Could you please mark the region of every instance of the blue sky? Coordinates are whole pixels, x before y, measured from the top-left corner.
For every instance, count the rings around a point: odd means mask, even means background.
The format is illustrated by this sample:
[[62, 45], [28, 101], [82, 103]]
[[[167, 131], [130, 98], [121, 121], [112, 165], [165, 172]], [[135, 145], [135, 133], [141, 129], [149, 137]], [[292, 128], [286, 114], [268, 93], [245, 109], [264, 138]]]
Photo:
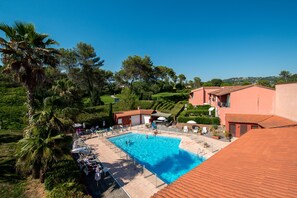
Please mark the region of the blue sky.
[[154, 64], [172, 67], [177, 74], [184, 73], [189, 80], [197, 76], [206, 81], [215, 78], [222, 78], [256, 76], [265, 76], [278, 75], [281, 70], [287, 70], [293, 73], [297, 73], [297, 0], [257, 0], [172, 0], [41, 0], [0, 0], [0, 22], [12, 25], [14, 21], [21, 21], [34, 23], [38, 32], [48, 34], [60, 43], [59, 47], [72, 48], [80, 41], [88, 43], [93, 45], [97, 53], [105, 62], [103, 69], [117, 71], [121, 68], [122, 61], [130, 55], [150, 56]]

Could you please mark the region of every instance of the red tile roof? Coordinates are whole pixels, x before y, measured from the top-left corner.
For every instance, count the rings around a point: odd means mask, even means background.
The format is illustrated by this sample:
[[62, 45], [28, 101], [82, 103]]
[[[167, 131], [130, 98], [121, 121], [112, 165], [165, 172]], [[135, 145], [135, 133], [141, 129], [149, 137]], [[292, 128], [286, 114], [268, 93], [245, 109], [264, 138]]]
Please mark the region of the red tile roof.
[[245, 86], [231, 86], [221, 87], [221, 89], [211, 92], [209, 93], [213, 95], [220, 96], [225, 95], [230, 93], [236, 91], [247, 88], [254, 86], [252, 85], [247, 85]]
[[266, 128], [286, 127], [289, 126], [297, 126], [297, 122], [278, 116], [274, 115], [265, 115], [247, 114], [226, 114], [226, 120], [227, 122], [246, 123], [254, 123]]
[[139, 110], [124, 111], [122, 112], [116, 112], [115, 115], [117, 118], [125, 117], [129, 116], [138, 115], [150, 115], [155, 111], [153, 110], [145, 110], [141, 109]]
[[210, 86], [206, 87], [201, 87], [190, 91], [192, 92], [199, 91], [197, 90], [204, 89], [219, 89], [222, 87], [214, 86]]
[[249, 197], [253, 198], [274, 197], [295, 198], [297, 194], [297, 128], [292, 127], [290, 128], [255, 129], [248, 132], [240, 138], [194, 169], [154, 195], [155, 198], [180, 197], [218, 197], [222, 198], [229, 197]]
[[259, 87], [267, 89], [275, 90], [273, 89], [268, 87], [257, 85], [247, 85], [243, 86], [229, 86], [221, 87], [221, 89], [208, 93], [213, 95], [220, 96], [225, 95], [230, 93], [233, 92], [248, 88], [256, 86]]

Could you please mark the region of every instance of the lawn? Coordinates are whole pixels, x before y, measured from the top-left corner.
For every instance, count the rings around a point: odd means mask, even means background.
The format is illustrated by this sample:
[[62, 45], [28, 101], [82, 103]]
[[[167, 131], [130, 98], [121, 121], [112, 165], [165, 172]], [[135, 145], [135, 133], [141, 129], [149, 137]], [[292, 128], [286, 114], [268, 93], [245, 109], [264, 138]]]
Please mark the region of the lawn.
[[109, 95], [105, 95], [100, 97], [102, 102], [104, 102], [104, 104], [114, 103], [114, 98], [113, 98]]
[[15, 159], [14, 154], [18, 140], [22, 138], [22, 131], [8, 130], [0, 130], [0, 151], [1, 149], [0, 158], [0, 168], [1, 172], [0, 177], [0, 197], [3, 198], [20, 198], [25, 197], [23, 193], [24, 193], [26, 182], [26, 180], [22, 178], [17, 174], [16, 175], [15, 166]]

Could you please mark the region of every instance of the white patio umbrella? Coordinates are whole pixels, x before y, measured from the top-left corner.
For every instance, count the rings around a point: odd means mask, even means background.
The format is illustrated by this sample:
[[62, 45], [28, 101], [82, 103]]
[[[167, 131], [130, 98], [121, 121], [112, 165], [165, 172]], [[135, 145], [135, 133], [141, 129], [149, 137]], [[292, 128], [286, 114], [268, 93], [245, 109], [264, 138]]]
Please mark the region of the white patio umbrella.
[[187, 123], [192, 124], [196, 124], [196, 122], [192, 120], [188, 121], [187, 122]]
[[163, 121], [167, 119], [164, 117], [159, 117], [158, 116], [157, 120]]

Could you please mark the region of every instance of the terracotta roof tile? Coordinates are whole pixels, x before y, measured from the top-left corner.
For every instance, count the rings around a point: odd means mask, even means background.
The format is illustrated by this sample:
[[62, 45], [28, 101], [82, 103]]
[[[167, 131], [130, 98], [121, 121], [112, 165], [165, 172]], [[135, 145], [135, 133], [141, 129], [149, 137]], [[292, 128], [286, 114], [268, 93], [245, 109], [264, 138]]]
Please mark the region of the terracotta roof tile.
[[138, 115], [149, 115], [153, 113], [155, 111], [153, 110], [145, 110], [141, 109], [139, 110], [124, 111], [122, 112], [116, 112], [115, 115], [117, 118], [129, 116]]
[[219, 89], [222, 87], [214, 86], [210, 86], [206, 87], [201, 87], [190, 91], [192, 92], [199, 91], [197, 90], [204, 89]]
[[248, 85], [244, 86], [229, 86], [221, 87], [221, 89], [208, 93], [213, 95], [220, 96], [225, 95], [230, 93], [236, 91], [247, 88], [254, 86], [255, 85]]
[[215, 155], [204, 162], [199, 166], [194, 169], [154, 195], [153, 197], [177, 197], [178, 194], [181, 197], [255, 197], [296, 197], [297, 191], [297, 127], [292, 127], [288, 128], [258, 129], [250, 131]]
[[223, 87], [219, 88], [221, 89], [208, 93], [213, 95], [220, 96], [225, 95], [230, 93], [233, 92], [248, 88], [256, 86], [256, 87], [260, 87], [262, 88], [274, 90], [274, 89], [267, 87], [256, 85], [247, 85], [243, 86], [227, 86]]
[[274, 115], [268, 115], [248, 114], [226, 114], [226, 120], [227, 122], [246, 123], [252, 123], [257, 124], [265, 128], [288, 127], [289, 126], [297, 126], [297, 122], [278, 116]]

